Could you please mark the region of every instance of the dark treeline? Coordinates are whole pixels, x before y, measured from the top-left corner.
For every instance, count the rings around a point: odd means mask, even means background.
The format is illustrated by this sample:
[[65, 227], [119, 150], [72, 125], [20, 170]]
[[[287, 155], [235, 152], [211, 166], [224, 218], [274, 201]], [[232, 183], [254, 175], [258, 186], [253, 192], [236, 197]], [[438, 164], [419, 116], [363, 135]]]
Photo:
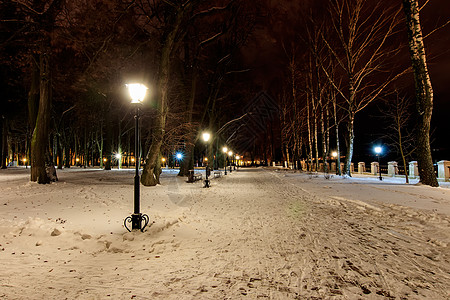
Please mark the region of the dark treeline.
[[[335, 160], [339, 174], [351, 174], [359, 115], [375, 104], [382, 107], [386, 135], [378, 140], [390, 141], [404, 165], [410, 159], [418, 159], [422, 182], [434, 185], [429, 138], [433, 94], [426, 64], [418, 11], [418, 0], [390, 1], [345, 0], [290, 2], [227, 0], [202, 1], [198, 0], [173, 1], [46, 0], [0, 1], [0, 43], [2, 167], [13, 161], [32, 165], [31, 180], [46, 183], [56, 178], [52, 169], [75, 166], [99, 166], [108, 170], [114, 165], [134, 165], [134, 111], [125, 87], [125, 83], [140, 82], [150, 88], [142, 107], [141, 148], [144, 158], [143, 185], [158, 185], [162, 159], [180, 165], [180, 175], [184, 176], [207, 155], [212, 167], [224, 166], [225, 156], [221, 149], [225, 145], [244, 155], [246, 161], [269, 163], [275, 161], [285, 161], [297, 168], [328, 171], [328, 161]], [[213, 139], [207, 145], [200, 140], [202, 130], [211, 131]], [[178, 150], [185, 154], [181, 163], [173, 157]], [[345, 166], [340, 169], [341, 158]], [[415, 81], [415, 92], [411, 87]]]

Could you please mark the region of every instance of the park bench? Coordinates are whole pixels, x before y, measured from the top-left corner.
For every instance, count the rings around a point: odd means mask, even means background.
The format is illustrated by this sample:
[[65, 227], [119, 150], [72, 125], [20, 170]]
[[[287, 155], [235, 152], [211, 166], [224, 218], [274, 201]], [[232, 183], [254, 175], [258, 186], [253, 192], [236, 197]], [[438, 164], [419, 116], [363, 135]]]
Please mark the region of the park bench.
[[189, 170], [188, 173], [188, 182], [194, 182], [198, 180], [201, 180], [202, 178], [202, 174], [200, 173], [194, 173], [194, 170]]

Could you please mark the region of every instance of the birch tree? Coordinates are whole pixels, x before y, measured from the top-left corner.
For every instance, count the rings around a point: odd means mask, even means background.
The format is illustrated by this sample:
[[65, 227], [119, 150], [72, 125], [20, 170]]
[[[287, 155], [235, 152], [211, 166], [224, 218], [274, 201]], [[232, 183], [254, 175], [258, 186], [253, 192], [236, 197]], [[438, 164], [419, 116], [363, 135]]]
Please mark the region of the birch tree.
[[[383, 67], [396, 51], [388, 47], [388, 40], [393, 34], [398, 22], [399, 10], [393, 7], [384, 7], [380, 2], [373, 6], [364, 0], [332, 0], [330, 7], [330, 17], [332, 30], [329, 35], [322, 34], [323, 39], [329, 51], [331, 57], [337, 62], [338, 72], [342, 77], [332, 76], [329, 70], [322, 68], [331, 84], [345, 101], [345, 108], [347, 115], [347, 125], [348, 143], [344, 173], [350, 176], [350, 168], [353, 155], [355, 133], [354, 130], [356, 114], [365, 108], [378, 97], [387, 86], [401, 74], [391, 75], [381, 75], [386, 71]], [[386, 77], [380, 85], [371, 81], [375, 75]], [[378, 83], [381, 78], [377, 78]], [[344, 83], [339, 86], [339, 82]]]
[[408, 38], [408, 43], [414, 78], [415, 86], [417, 122], [417, 130], [416, 139], [417, 147], [416, 151], [418, 164], [419, 174], [421, 183], [435, 187], [439, 187], [434, 169], [432, 159], [430, 143], [430, 129], [433, 105], [433, 90], [427, 66], [425, 49], [420, 21], [418, 0], [403, 0], [403, 6], [405, 15]]

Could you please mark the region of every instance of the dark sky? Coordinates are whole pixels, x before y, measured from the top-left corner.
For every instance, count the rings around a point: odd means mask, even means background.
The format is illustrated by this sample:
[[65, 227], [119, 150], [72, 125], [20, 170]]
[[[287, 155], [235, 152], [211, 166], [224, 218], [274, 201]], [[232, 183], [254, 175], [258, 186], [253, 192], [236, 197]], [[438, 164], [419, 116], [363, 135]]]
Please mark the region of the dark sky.
[[[286, 70], [286, 55], [283, 49], [283, 45], [288, 49], [293, 43], [297, 47], [305, 47], [301, 40], [294, 36], [301, 35], [303, 16], [313, 10], [319, 13], [325, 13], [328, 0], [283, 1], [271, 0], [266, 0], [267, 11], [251, 40], [244, 51], [245, 60], [252, 66], [253, 71], [251, 75], [260, 83], [260, 87], [265, 90], [273, 91], [280, 86], [280, 80], [285, 80], [283, 74]], [[433, 136], [432, 148], [442, 148], [438, 160], [445, 156], [450, 160], [450, 42], [450, 24], [434, 32], [425, 39], [425, 44], [429, 69], [434, 91]], [[450, 0], [430, 0], [421, 12], [421, 23], [424, 35], [445, 24], [450, 18]], [[414, 84], [412, 74], [407, 74], [402, 80], [408, 87], [412, 98]], [[371, 126], [370, 122], [360, 122], [361, 130]], [[368, 111], [362, 117], [366, 119], [377, 112]], [[409, 63], [409, 55], [405, 47], [405, 63]], [[407, 40], [406, 31], [403, 36], [400, 32], [398, 38], [404, 38], [405, 44]], [[397, 2], [401, 6], [401, 0], [385, 0], [389, 3]], [[371, 106], [370, 110], [375, 110], [377, 106]], [[426, 1], [421, 0], [420, 6]], [[367, 145], [359, 148], [368, 148]], [[360, 149], [360, 151], [368, 151], [365, 149]], [[359, 134], [365, 134], [360, 130]], [[367, 141], [359, 141], [367, 144]]]

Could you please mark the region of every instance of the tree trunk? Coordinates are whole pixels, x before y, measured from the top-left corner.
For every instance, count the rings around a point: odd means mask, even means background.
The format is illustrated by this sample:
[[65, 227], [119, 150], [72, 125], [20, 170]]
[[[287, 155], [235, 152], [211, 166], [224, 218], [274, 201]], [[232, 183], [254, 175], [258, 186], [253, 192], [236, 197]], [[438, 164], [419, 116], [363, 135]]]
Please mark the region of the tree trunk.
[[344, 172], [346, 175], [351, 176], [351, 163], [353, 154], [354, 138], [354, 121], [355, 115], [351, 112], [349, 116], [348, 129], [348, 145], [347, 149], [346, 162]]
[[338, 175], [342, 175], [342, 171], [340, 165], [340, 148], [339, 129], [339, 124], [337, 120], [338, 116], [337, 117], [336, 100], [335, 96], [333, 96], [333, 106], [334, 120], [336, 136], [336, 150], [337, 154], [336, 161], [336, 174]]
[[181, 23], [184, 18], [185, 12], [190, 9], [191, 3], [186, 3], [188, 4], [179, 7], [173, 24], [170, 24], [170, 30], [162, 42], [163, 46], [161, 50], [161, 56], [159, 70], [159, 79], [157, 88], [159, 97], [159, 110], [156, 123], [157, 127], [154, 131], [153, 139], [146, 158], [146, 162], [142, 173], [141, 182], [144, 186], [154, 186], [160, 183], [159, 178], [161, 170], [159, 157], [165, 132], [166, 119], [168, 114], [168, 97], [170, 74], [171, 53], [175, 46], [177, 35], [179, 31]]
[[1, 162], [1, 169], [6, 169], [7, 167], [7, 158], [8, 154], [7, 147], [7, 138], [8, 134], [7, 125], [7, 121], [6, 117], [2, 116], [2, 120], [1, 121], [2, 125], [1, 134], [2, 134], [1, 143], [2, 146], [0, 150], [1, 154], [2, 161]]
[[40, 56], [40, 98], [38, 111], [31, 142], [31, 181], [36, 181], [41, 184], [51, 183], [46, 170], [46, 158], [48, 142], [51, 100], [51, 84], [49, 62], [49, 55], [46, 48]]
[[434, 169], [432, 159], [430, 143], [430, 127], [433, 105], [433, 91], [430, 78], [427, 67], [425, 50], [419, 16], [418, 0], [403, 0], [403, 6], [406, 18], [410, 55], [412, 63], [415, 84], [416, 102], [416, 109], [418, 114], [417, 125], [418, 130], [416, 135], [417, 149], [416, 149], [419, 173], [421, 183], [435, 187], [439, 186]]

